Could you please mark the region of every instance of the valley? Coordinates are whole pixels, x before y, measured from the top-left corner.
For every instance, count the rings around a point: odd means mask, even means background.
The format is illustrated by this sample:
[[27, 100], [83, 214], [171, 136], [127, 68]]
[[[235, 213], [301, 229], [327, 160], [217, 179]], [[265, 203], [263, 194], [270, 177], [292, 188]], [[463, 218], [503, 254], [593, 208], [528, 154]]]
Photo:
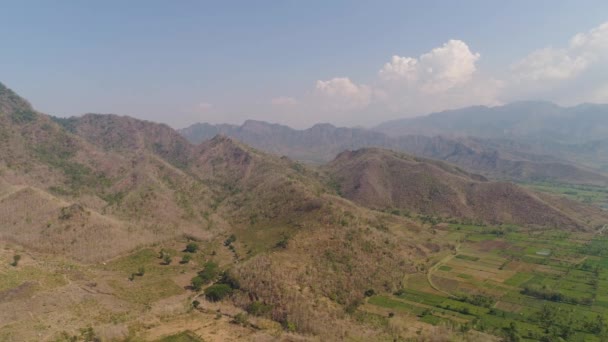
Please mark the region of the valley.
[[[543, 165], [557, 165], [558, 170], [576, 170], [541, 182], [534, 177], [499, 177], [491, 172], [482, 176], [464, 166], [451, 164], [449, 157], [434, 159], [379, 147], [332, 145], [337, 154], [325, 163], [307, 163], [249, 146], [234, 137], [218, 134], [195, 145], [167, 125], [116, 115], [88, 114], [79, 117], [57, 118], [36, 111], [28, 102], [2, 84], [0, 94], [0, 340], [5, 341], [370, 341], [460, 340], [465, 341], [568, 339], [578, 341], [601, 339], [605, 331], [607, 277], [603, 252], [608, 242], [604, 231], [608, 220], [603, 174], [542, 160]], [[441, 147], [434, 155], [455, 149], [475, 159], [485, 155], [439, 138], [407, 138]], [[319, 125], [314, 131], [334, 128]]]

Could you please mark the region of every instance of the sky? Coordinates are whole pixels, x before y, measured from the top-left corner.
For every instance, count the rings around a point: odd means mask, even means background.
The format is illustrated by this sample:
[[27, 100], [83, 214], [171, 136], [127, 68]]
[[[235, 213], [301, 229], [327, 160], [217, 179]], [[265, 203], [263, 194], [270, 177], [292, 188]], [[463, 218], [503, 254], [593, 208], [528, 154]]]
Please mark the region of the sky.
[[585, 102], [608, 103], [608, 1], [515, 0], [505, 1], [318, 1], [314, 0], [236, 1], [28, 1], [0, 1], [0, 81], [26, 98], [40, 111], [61, 117], [95, 113], [115, 113], [165, 123], [177, 129], [198, 122], [239, 124], [248, 119], [265, 120], [303, 129], [321, 121], [346, 126], [372, 126], [384, 121], [474, 105], [495, 105], [524, 100], [543, 100], [569, 106]]

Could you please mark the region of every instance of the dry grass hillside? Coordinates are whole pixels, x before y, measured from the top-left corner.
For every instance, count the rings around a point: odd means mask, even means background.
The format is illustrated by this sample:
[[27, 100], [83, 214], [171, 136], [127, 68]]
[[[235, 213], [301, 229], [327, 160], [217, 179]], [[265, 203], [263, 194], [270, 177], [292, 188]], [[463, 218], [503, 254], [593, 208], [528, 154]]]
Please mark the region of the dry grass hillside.
[[[561, 209], [551, 201], [545, 200], [536, 195], [513, 184], [500, 182], [492, 182], [444, 163], [421, 159], [386, 150], [372, 149], [363, 149], [354, 152], [348, 151], [341, 154], [328, 166], [329, 173], [339, 186], [341, 193], [347, 198], [367, 207], [378, 209], [402, 209], [410, 212], [447, 218], [464, 218], [492, 224], [508, 223], [526, 225], [557, 227], [571, 229], [582, 229], [587, 225], [587, 215]], [[594, 215], [605, 218], [605, 214], [599, 210], [593, 210]]]

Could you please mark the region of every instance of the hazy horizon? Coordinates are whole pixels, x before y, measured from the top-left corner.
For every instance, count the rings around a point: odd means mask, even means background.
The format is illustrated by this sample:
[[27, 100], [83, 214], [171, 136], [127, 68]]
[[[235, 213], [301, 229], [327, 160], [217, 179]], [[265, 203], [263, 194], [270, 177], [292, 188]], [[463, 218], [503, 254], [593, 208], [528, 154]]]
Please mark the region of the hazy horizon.
[[[51, 4], [40, 2], [5, 5], [0, 27], [11, 33], [7, 38], [0, 68], [1, 81], [29, 100], [40, 111], [58, 116], [77, 116], [88, 112], [124, 115], [168, 124], [177, 129], [199, 122], [241, 124], [248, 119], [278, 123], [302, 130], [322, 121], [338, 126], [373, 126], [386, 121], [477, 105], [498, 105], [518, 101], [548, 101], [567, 106], [588, 102], [608, 103], [608, 37], [607, 4], [599, 1], [569, 2], [534, 2], [516, 1], [498, 5], [473, 0], [466, 5], [430, 2], [413, 6], [406, 2], [334, 2], [318, 8], [295, 1], [242, 3], [238, 6], [185, 2], [178, 5], [156, 2], [85, 4], [74, 2]], [[27, 27], [15, 21], [27, 13], [29, 19]]]

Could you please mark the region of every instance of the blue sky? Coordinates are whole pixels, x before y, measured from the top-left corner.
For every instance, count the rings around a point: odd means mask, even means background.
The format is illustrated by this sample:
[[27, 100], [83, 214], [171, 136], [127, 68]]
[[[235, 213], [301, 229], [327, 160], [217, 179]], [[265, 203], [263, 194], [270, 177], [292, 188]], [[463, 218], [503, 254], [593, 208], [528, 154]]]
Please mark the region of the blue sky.
[[[239, 123], [246, 119], [259, 119], [302, 127], [321, 121], [345, 125], [372, 125], [380, 121], [473, 104], [498, 104], [514, 100], [539, 99], [560, 102], [567, 105], [588, 101], [608, 103], [608, 84], [597, 70], [607, 70], [608, 30], [600, 26], [608, 20], [608, 1], [272, 1], [111, 1], [97, 2], [75, 1], [0, 1], [0, 29], [4, 33], [0, 57], [0, 80], [31, 101], [40, 111], [59, 116], [79, 115], [88, 112], [114, 113], [163, 122], [179, 128], [198, 121]], [[572, 37], [583, 33], [584, 44], [572, 45]], [[389, 70], [380, 73], [387, 63], [393, 63]]]

